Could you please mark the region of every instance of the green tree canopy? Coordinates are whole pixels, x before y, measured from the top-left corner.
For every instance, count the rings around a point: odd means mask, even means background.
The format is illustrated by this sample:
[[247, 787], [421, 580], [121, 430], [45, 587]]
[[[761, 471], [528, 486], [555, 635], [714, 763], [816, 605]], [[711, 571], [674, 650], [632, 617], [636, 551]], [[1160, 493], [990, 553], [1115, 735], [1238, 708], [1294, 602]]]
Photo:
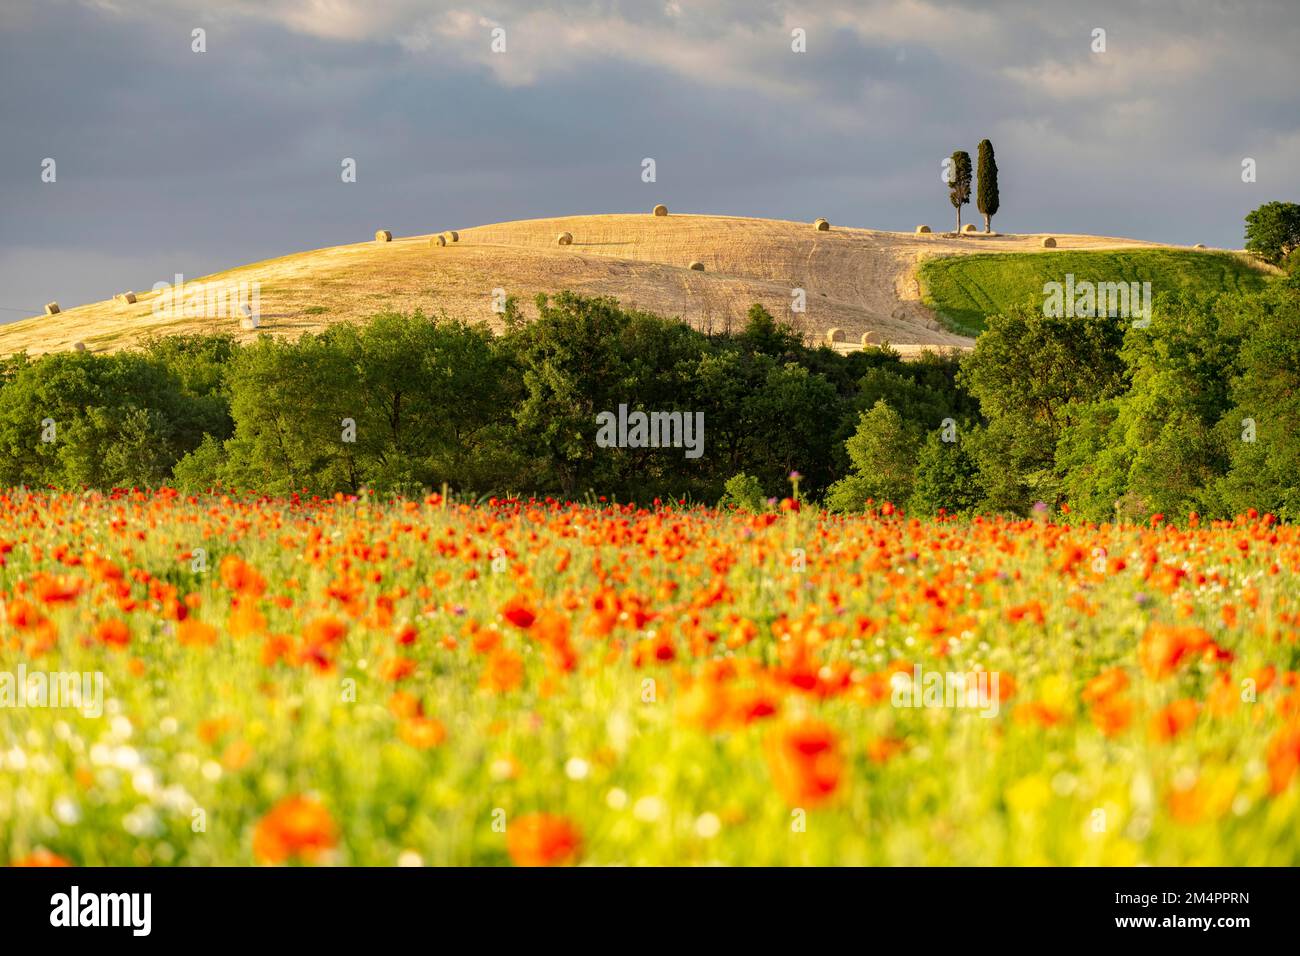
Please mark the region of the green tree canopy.
[[1246, 215], [1245, 248], [1273, 265], [1282, 265], [1295, 249], [1300, 248], [1300, 204], [1274, 201], [1261, 206]]
[[998, 178], [998, 170], [992, 144], [987, 138], [978, 143], [977, 155], [978, 169], [978, 184], [977, 207], [985, 219], [985, 233], [991, 232], [991, 218], [998, 212], [1000, 205]]
[[833, 511], [858, 512], [865, 508], [869, 500], [889, 501], [899, 505], [905, 504], [913, 491], [915, 462], [920, 440], [917, 428], [908, 428], [901, 415], [881, 398], [867, 411], [861, 413], [856, 431], [845, 444], [853, 467], [853, 473], [833, 484], [827, 492], [826, 503]]
[[972, 179], [972, 169], [970, 155], [964, 151], [957, 151], [952, 154], [949, 175], [949, 198], [956, 211], [956, 232], [961, 233], [961, 206], [970, 203]]

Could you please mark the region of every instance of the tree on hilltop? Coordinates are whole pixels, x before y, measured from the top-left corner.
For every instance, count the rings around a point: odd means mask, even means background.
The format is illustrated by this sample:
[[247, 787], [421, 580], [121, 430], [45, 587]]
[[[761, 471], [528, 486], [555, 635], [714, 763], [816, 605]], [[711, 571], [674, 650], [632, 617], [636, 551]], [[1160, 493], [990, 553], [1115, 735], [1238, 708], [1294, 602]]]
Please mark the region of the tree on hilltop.
[[977, 206], [985, 220], [985, 233], [991, 232], [991, 217], [997, 213], [1000, 206], [998, 184], [998, 171], [992, 144], [987, 138], [978, 143], [978, 183]]
[[952, 153], [949, 177], [950, 195], [950, 201], [956, 210], [957, 234], [961, 233], [961, 206], [970, 202], [972, 171], [971, 160], [968, 153], [960, 150]]
[[1246, 215], [1246, 250], [1255, 254], [1269, 263], [1280, 266], [1296, 248], [1300, 248], [1300, 204], [1274, 201], [1265, 204]]

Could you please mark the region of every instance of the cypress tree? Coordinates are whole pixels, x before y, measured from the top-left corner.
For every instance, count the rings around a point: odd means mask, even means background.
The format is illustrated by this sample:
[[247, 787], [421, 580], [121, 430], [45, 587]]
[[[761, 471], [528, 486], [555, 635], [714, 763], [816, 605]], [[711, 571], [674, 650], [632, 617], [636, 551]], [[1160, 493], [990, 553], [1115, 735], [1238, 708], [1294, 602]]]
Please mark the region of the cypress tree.
[[999, 210], [998, 172], [993, 147], [989, 140], [985, 139], [978, 144], [978, 186], [977, 205], [985, 220], [985, 233], [991, 232], [991, 219]]

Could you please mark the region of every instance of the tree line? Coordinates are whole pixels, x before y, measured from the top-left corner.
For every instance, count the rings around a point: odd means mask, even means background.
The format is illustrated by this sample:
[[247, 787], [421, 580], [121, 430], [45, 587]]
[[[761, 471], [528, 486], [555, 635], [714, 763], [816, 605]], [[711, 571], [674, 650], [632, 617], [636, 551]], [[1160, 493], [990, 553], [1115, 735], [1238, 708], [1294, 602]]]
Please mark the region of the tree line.
[[[381, 314], [362, 324], [342, 324], [290, 341], [264, 336], [241, 346], [229, 335], [174, 336], [152, 340], [139, 350], [107, 354], [73, 352], [11, 357], [0, 364], [0, 485], [111, 488], [169, 484], [189, 493], [214, 488], [322, 495], [366, 489], [414, 494], [446, 485], [466, 494], [508, 493], [649, 500], [655, 497], [718, 501], [728, 477], [747, 472], [777, 495], [795, 469], [804, 474], [804, 490], [818, 495], [849, 468], [844, 445], [864, 408], [881, 396], [909, 396], [936, 413], [972, 415], [976, 407], [956, 384], [957, 359], [938, 355], [909, 363], [887, 348], [846, 355], [805, 345], [800, 334], [755, 305], [740, 333], [708, 336], [678, 321], [568, 292], [538, 299], [538, 318], [524, 322], [513, 299], [507, 305], [503, 332], [445, 316]], [[622, 405], [653, 412], [704, 413], [703, 453], [693, 458], [674, 448], [599, 446], [597, 417]]]
[[[930, 354], [908, 362], [886, 346], [846, 354], [805, 344], [800, 334], [756, 304], [739, 333], [707, 335], [674, 320], [571, 293], [538, 297], [539, 318], [525, 322], [511, 300], [501, 333], [445, 316], [385, 314], [290, 341], [264, 336], [243, 346], [227, 335], [162, 337], [133, 352], [17, 355], [0, 362], [0, 485], [111, 488], [171, 485], [190, 493], [213, 488], [310, 495], [374, 491], [418, 494], [447, 485], [461, 493], [725, 501], [756, 508], [791, 492], [790, 474], [798, 471], [800, 495], [847, 513], [889, 502], [912, 513], [1030, 513], [1039, 502], [1086, 519], [1146, 519], [1156, 513], [1224, 518], [1253, 508], [1293, 519], [1300, 510], [1300, 280], [1295, 269], [1255, 293], [1163, 295], [1144, 328], [1120, 317], [1053, 317], [1028, 307], [993, 316], [970, 354]], [[596, 439], [599, 418], [620, 408], [703, 416], [703, 453], [694, 458], [673, 447], [604, 447]]]

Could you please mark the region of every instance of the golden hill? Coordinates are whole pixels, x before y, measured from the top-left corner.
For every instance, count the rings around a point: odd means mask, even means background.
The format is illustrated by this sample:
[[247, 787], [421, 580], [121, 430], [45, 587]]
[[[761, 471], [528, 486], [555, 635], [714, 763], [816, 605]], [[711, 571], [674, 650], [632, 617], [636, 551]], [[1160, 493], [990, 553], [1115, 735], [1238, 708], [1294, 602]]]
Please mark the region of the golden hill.
[[[921, 303], [914, 271], [923, 256], [999, 251], [1044, 252], [1038, 235], [921, 235], [839, 227], [817, 232], [812, 223], [733, 217], [671, 214], [660, 218], [647, 214], [591, 215], [509, 222], [459, 230], [459, 240], [440, 247], [427, 235], [366, 242], [297, 253], [186, 281], [216, 288], [256, 282], [260, 287], [261, 328], [241, 331], [238, 314], [216, 317], [158, 314], [159, 293], [138, 290], [135, 304], [109, 300], [0, 326], [0, 353], [65, 351], [80, 342], [90, 351], [117, 350], [162, 333], [230, 331], [245, 339], [263, 333], [292, 336], [388, 310], [424, 312], [494, 322], [493, 290], [518, 297], [528, 315], [536, 292], [571, 291], [614, 296], [625, 305], [683, 319], [699, 329], [737, 328], [755, 301], [819, 339], [834, 327], [844, 332], [842, 349], [859, 348], [864, 332], [909, 354], [924, 346], [969, 346], [971, 340], [947, 331]], [[1058, 249], [1107, 249], [1157, 244], [1105, 237], [1057, 235]], [[791, 312], [793, 289], [806, 290], [806, 313]], [[557, 236], [570, 232], [573, 244], [558, 245]], [[704, 272], [689, 269], [691, 261], [703, 263]]]

